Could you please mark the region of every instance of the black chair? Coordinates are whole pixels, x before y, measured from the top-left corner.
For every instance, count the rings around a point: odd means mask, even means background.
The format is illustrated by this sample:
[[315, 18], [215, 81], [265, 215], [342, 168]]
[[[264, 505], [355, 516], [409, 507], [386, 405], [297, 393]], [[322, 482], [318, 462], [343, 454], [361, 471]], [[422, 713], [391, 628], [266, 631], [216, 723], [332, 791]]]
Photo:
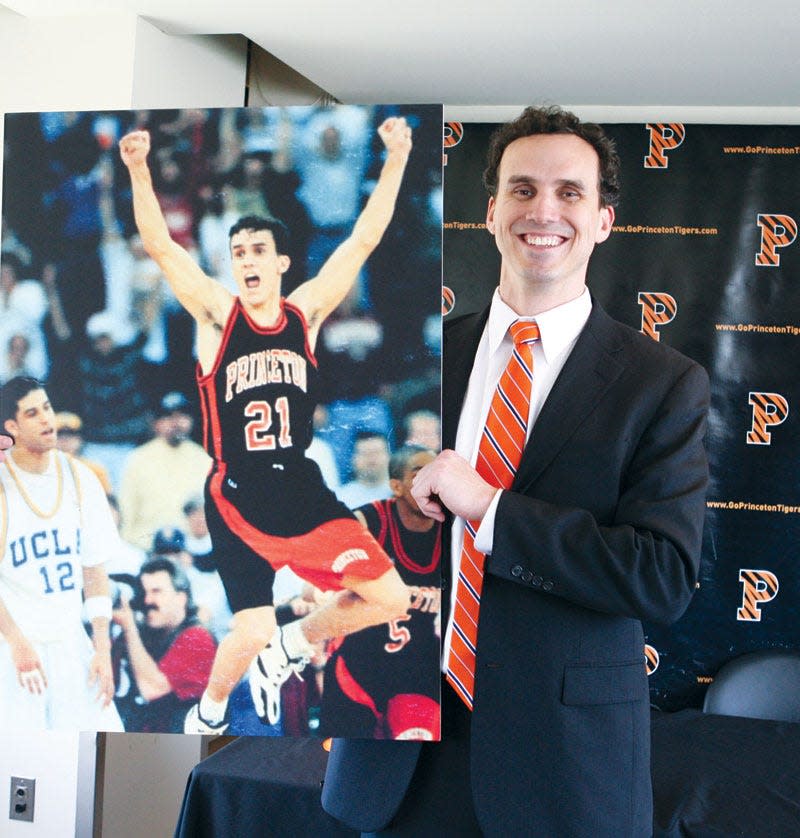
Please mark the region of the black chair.
[[759, 650], [741, 655], [723, 665], [708, 688], [705, 697], [703, 708], [704, 713], [781, 721], [800, 722], [800, 651], [781, 648]]

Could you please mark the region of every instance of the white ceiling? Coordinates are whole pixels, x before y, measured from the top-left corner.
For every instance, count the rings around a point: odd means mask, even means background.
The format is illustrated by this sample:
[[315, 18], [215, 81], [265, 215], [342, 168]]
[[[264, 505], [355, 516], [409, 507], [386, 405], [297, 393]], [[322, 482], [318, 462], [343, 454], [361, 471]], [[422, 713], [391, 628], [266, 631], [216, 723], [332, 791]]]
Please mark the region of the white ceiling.
[[550, 102], [587, 105], [645, 105], [787, 107], [800, 106], [797, 52], [800, 46], [800, 4], [795, 0], [625, 0], [438, 0], [308, 0], [280, 2], [252, 0], [3, 0], [2, 5], [20, 14], [32, 17], [134, 12], [170, 34], [242, 34], [343, 102], [442, 102], [446, 104], [496, 105]]

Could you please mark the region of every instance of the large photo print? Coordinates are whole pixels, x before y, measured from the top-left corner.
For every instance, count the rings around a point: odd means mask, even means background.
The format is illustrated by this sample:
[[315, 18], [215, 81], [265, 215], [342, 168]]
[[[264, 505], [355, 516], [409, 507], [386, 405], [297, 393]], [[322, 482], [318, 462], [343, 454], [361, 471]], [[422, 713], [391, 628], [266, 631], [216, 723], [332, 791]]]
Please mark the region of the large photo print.
[[5, 116], [0, 304], [0, 419], [15, 445], [0, 468], [0, 706], [5, 725], [44, 729], [415, 739], [439, 739], [440, 526], [421, 514], [409, 490], [415, 473], [439, 451], [441, 280], [441, 108], [430, 106], [330, 106], [319, 107], [22, 114]]

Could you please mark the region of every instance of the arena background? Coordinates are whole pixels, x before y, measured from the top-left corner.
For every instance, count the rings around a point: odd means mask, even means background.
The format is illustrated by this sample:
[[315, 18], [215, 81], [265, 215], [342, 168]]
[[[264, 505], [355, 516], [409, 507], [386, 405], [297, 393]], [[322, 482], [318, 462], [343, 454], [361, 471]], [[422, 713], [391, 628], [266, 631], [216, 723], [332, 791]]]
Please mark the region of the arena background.
[[[595, 250], [588, 273], [589, 288], [613, 316], [700, 361], [711, 375], [712, 397], [708, 439], [711, 473], [699, 590], [683, 618], [673, 626], [646, 625], [646, 656], [653, 704], [666, 711], [701, 705], [707, 683], [725, 661], [750, 650], [774, 646], [800, 647], [800, 574], [797, 569], [799, 502], [797, 459], [800, 419], [791, 406], [800, 388], [800, 242], [796, 241], [800, 207], [797, 184], [800, 167], [800, 127], [672, 124], [604, 124], [617, 146], [622, 162], [622, 195], [611, 238]], [[449, 122], [444, 125], [444, 313], [454, 317], [484, 307], [497, 280], [500, 258], [484, 225], [487, 197], [481, 183], [485, 151], [494, 124]]]
[[[362, 106], [168, 110], [6, 114], [4, 139], [2, 263], [24, 290], [10, 307], [4, 290], [0, 294], [0, 382], [20, 372], [45, 380], [55, 411], [71, 411], [83, 419], [84, 455], [107, 467], [116, 493], [130, 449], [152, 438], [152, 415], [164, 394], [178, 390], [192, 402], [195, 441], [202, 437], [194, 370], [193, 324], [136, 244], [129, 176], [117, 152], [117, 139], [134, 128], [148, 128], [152, 137], [150, 168], [172, 236], [191, 251], [206, 272], [234, 288], [229, 267], [228, 229], [240, 216], [266, 213], [282, 218], [290, 229], [292, 266], [282, 281], [285, 296], [317, 271], [334, 247], [348, 234], [381, 169], [384, 148], [376, 129], [388, 116], [404, 116], [413, 129], [413, 147], [390, 226], [362, 272], [355, 292], [326, 321], [317, 344], [325, 411], [316, 434], [333, 449], [341, 485], [350, 480], [353, 441], [359, 430], [385, 432], [393, 450], [405, 441], [404, 419], [415, 410], [439, 411], [441, 331], [441, 106]], [[86, 326], [102, 311], [102, 327], [112, 334], [118, 363], [104, 365], [104, 379], [88, 380], [94, 349]], [[252, 717], [231, 724], [228, 733], [309, 733], [308, 728], [290, 731], [252, 723]], [[342, 164], [326, 178], [314, 156], [336, 156]], [[8, 352], [13, 340], [27, 349], [24, 354]], [[313, 733], [317, 707], [306, 708]], [[438, 659], [431, 658], [430, 669], [438, 683]]]

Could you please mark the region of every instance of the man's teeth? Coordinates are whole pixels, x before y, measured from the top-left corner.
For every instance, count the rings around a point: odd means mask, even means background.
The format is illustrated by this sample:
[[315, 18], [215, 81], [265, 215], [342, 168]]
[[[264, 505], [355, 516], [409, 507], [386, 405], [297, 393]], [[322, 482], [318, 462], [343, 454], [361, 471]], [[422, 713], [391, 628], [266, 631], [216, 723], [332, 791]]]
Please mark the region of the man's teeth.
[[529, 234], [525, 236], [526, 243], [533, 246], [543, 246], [547, 247], [556, 246], [561, 243], [561, 238], [558, 236], [545, 236]]

